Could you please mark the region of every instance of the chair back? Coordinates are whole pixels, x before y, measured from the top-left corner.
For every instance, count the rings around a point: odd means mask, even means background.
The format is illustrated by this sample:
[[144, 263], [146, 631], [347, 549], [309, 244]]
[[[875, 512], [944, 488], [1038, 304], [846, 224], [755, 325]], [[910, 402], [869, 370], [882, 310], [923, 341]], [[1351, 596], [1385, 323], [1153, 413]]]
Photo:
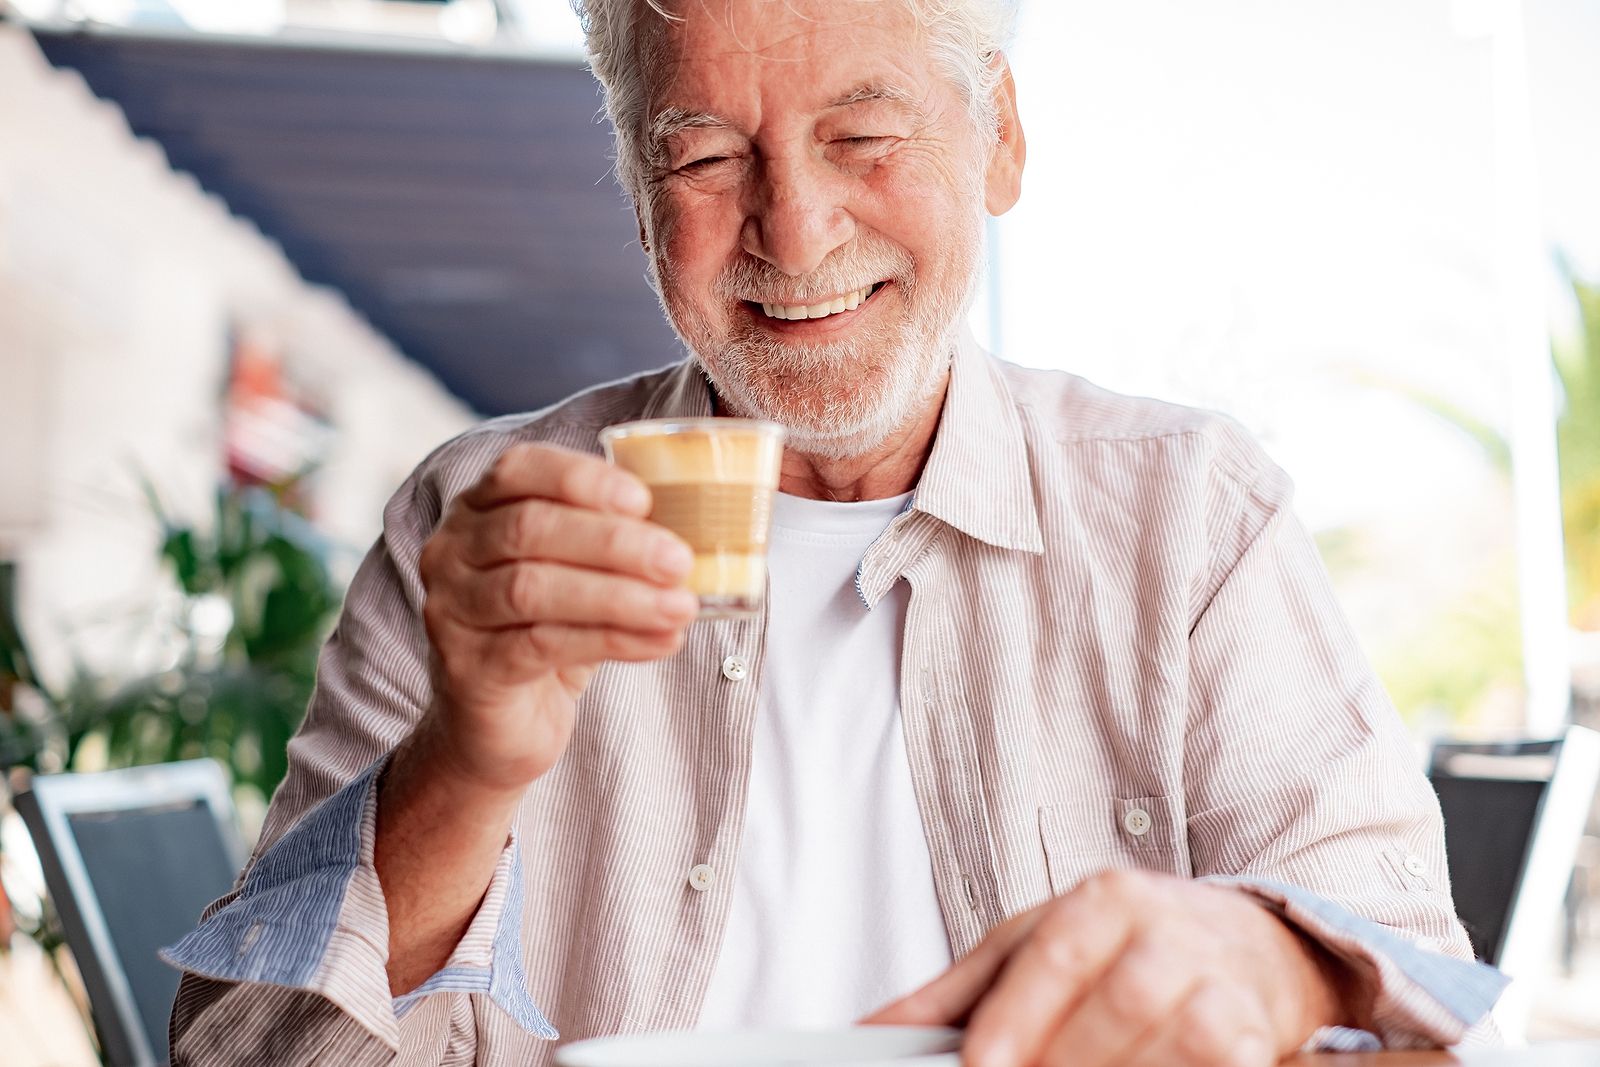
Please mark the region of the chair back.
[[1587, 817], [1600, 781], [1600, 733], [1571, 726], [1559, 739], [1497, 742], [1440, 742], [1433, 747], [1428, 774], [1443, 809], [1449, 869], [1458, 912], [1480, 959], [1503, 969], [1513, 969], [1525, 959], [1536, 959], [1553, 935]]
[[1494, 1020], [1508, 1042], [1523, 1041], [1532, 1009], [1533, 982], [1551, 966], [1563, 902], [1570, 883], [1586, 819], [1600, 781], [1600, 734], [1574, 725], [1556, 739], [1482, 743], [1440, 741], [1431, 752], [1429, 776], [1443, 810], [1449, 872], [1457, 911], [1479, 957], [1515, 980], [1495, 1008]]
[[35, 843], [50, 894], [85, 984], [106, 1063], [114, 1067], [155, 1067], [168, 1064], [168, 1023], [179, 975], [156, 957], [158, 950], [191, 930], [207, 904], [229, 891], [245, 859], [224, 769], [213, 760], [198, 760], [97, 773], [36, 776], [14, 801]]

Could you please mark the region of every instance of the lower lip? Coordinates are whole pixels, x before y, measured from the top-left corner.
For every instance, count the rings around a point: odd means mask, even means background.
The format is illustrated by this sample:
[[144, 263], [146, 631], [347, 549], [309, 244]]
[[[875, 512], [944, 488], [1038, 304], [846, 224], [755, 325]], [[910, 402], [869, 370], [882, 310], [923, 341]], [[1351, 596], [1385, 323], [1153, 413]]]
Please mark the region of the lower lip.
[[875, 290], [855, 308], [816, 319], [787, 320], [774, 318], [767, 315], [757, 306], [742, 302], [746, 311], [763, 327], [781, 335], [821, 336], [847, 328], [891, 286], [893, 282], [885, 282]]

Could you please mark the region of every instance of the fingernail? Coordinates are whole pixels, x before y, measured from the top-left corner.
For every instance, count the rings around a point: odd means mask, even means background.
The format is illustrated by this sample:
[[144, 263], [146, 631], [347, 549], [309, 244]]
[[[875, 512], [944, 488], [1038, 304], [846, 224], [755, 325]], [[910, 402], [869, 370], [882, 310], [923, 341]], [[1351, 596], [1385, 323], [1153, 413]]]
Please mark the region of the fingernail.
[[652, 559], [655, 570], [664, 577], [673, 579], [687, 573], [693, 565], [693, 552], [679, 540], [663, 538], [655, 548]]
[[616, 509], [631, 513], [643, 513], [650, 507], [651, 497], [643, 485], [633, 479], [620, 479], [612, 493], [612, 503]]
[[693, 593], [685, 589], [677, 588], [663, 591], [658, 598], [658, 604], [662, 613], [671, 616], [684, 616], [691, 615], [698, 610], [698, 599]]

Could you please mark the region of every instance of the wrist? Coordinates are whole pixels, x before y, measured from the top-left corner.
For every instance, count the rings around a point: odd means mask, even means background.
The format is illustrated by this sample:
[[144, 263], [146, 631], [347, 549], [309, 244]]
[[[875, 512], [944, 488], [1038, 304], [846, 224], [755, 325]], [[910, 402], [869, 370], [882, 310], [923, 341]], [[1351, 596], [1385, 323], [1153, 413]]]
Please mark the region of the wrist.
[[1306, 1037], [1325, 1026], [1370, 1029], [1371, 984], [1356, 965], [1331, 952], [1324, 945], [1287, 918], [1274, 913], [1274, 917], [1290, 936], [1298, 959], [1300, 999], [1302, 1008], [1299, 1029]]
[[473, 768], [431, 714], [423, 720], [413, 732], [397, 749], [379, 785], [380, 797], [392, 801], [412, 801], [425, 794], [464, 812], [470, 812], [481, 818], [515, 811], [526, 789], [526, 783], [496, 781]]

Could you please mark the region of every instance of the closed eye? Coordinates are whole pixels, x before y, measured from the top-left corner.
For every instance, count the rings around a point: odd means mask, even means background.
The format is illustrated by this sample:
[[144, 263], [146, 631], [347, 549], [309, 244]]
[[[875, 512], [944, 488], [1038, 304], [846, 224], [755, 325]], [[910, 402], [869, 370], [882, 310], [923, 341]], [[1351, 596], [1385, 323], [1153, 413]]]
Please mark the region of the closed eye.
[[681, 172], [691, 172], [708, 169], [720, 163], [730, 160], [731, 156], [708, 156], [685, 163], [677, 169]]

